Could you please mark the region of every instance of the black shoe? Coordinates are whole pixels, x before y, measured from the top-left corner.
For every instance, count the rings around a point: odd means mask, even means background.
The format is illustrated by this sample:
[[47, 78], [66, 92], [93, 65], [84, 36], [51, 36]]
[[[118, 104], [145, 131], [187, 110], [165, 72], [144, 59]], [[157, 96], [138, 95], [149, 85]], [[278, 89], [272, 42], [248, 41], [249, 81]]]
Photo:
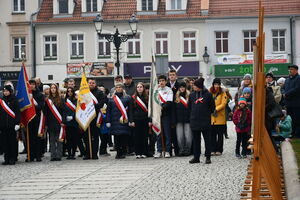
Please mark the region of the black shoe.
[[71, 156], [70, 158], [71, 160], [75, 160], [76, 159], [75, 156]]
[[78, 155], [78, 157], [83, 157], [83, 154], [79, 154], [81, 155]]
[[56, 161], [56, 159], [55, 158], [51, 158], [50, 161]]
[[224, 137], [227, 139], [229, 139], [229, 137], [227, 136]]
[[28, 157], [25, 161], [26, 162], [33, 162], [35, 160], [31, 158], [29, 161]]
[[38, 162], [41, 162], [43, 160], [40, 158], [36, 158], [37, 163]]
[[94, 160], [98, 160], [99, 159], [98, 156], [93, 156], [92, 159]]
[[86, 156], [85, 157], [84, 155], [83, 160], [89, 160], [90, 158]]
[[59, 158], [54, 159], [57, 161], [61, 161], [63, 159]]
[[210, 157], [206, 157], [205, 165], [206, 164], [211, 164], [211, 160]]
[[190, 160], [189, 163], [192, 164], [196, 163], [200, 163], [200, 161], [201, 160], [197, 159], [194, 158]]
[[9, 165], [15, 165], [15, 161], [14, 160], [10, 160], [9, 163]]
[[2, 165], [8, 165], [10, 163], [8, 161], [4, 161], [3, 163], [2, 161]]
[[71, 158], [71, 156], [69, 156], [65, 159], [70, 160]]
[[115, 157], [115, 159], [121, 159], [121, 156], [117, 154]]

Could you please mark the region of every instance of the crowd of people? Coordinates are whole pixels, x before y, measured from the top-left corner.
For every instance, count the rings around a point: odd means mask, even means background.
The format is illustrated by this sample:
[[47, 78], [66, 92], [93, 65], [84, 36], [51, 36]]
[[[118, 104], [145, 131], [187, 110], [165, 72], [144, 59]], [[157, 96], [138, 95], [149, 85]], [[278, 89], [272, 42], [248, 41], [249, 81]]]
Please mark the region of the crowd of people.
[[[228, 139], [227, 126], [227, 119], [232, 118], [236, 131], [236, 143], [235, 156], [239, 158], [245, 158], [252, 152], [246, 148], [251, 134], [253, 91], [252, 78], [250, 74], [245, 75], [236, 95], [232, 97], [219, 78], [214, 79], [211, 86], [205, 86], [203, 78], [193, 79], [185, 78], [181, 81], [177, 81], [177, 74], [175, 70], [169, 70], [168, 76], [158, 75], [158, 94], [161, 107], [161, 133], [157, 136], [152, 129], [151, 120], [148, 116], [149, 84], [140, 82], [135, 84], [130, 75], [115, 77], [115, 86], [109, 90], [102, 85], [97, 86], [94, 78], [87, 79], [97, 116], [101, 111], [102, 121], [95, 117], [89, 127], [89, 133], [81, 129], [75, 118], [78, 92], [74, 79], [66, 79], [64, 89], [60, 89], [56, 84], [43, 85], [38, 77], [29, 81], [36, 112], [35, 117], [31, 120], [26, 128], [20, 126], [21, 114], [12, 82], [6, 82], [0, 95], [0, 155], [4, 154], [4, 160], [3, 165], [14, 165], [18, 159], [18, 142], [23, 140], [24, 150], [20, 153], [27, 153], [26, 162], [40, 162], [49, 148], [52, 161], [61, 161], [64, 156], [70, 160], [76, 159], [76, 151], [84, 160], [91, 159], [97, 159], [101, 156], [109, 156], [108, 147], [112, 151], [116, 151], [115, 159], [122, 159], [129, 155], [135, 155], [138, 160], [148, 157], [161, 158], [169, 158], [173, 156], [193, 156], [189, 163], [199, 163], [201, 151], [201, 133], [204, 140], [206, 164], [211, 164], [211, 156], [221, 156], [224, 149], [224, 137]], [[276, 148], [277, 142], [292, 137], [300, 137], [300, 77], [298, 73], [298, 66], [292, 65], [288, 67], [289, 77], [276, 80], [272, 73], [266, 73], [266, 128]], [[228, 104], [234, 100], [236, 105], [231, 108]], [[43, 122], [45, 122], [45, 131], [41, 131]], [[273, 110], [279, 106], [279, 113]]]

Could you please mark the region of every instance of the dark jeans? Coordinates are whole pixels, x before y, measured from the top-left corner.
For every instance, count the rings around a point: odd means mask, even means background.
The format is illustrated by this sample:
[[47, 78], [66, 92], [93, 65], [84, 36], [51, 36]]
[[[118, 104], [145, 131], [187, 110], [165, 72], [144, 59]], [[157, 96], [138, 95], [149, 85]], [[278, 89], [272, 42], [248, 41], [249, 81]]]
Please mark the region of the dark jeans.
[[147, 119], [145, 120], [136, 120], [135, 122], [134, 133], [134, 137], [135, 151], [136, 155], [146, 155], [147, 153], [147, 145], [148, 127], [148, 121]]
[[[91, 139], [92, 157], [93, 158], [97, 157], [99, 146], [99, 135], [100, 131], [98, 127], [95, 126], [97, 125], [92, 125], [94, 121], [92, 121], [89, 128], [90, 128]], [[90, 146], [89, 137], [88, 128], [87, 130], [84, 134], [84, 140], [86, 149], [85, 149], [87, 158], [90, 158]]]
[[208, 127], [207, 129], [197, 130], [192, 130], [193, 138], [193, 148], [194, 158], [198, 160], [199, 160], [201, 152], [201, 132], [202, 134], [204, 139], [205, 147], [205, 155], [206, 157], [210, 157], [211, 155], [211, 131]]
[[100, 133], [100, 138], [101, 140], [99, 152], [100, 155], [107, 154], [107, 148], [109, 140], [110, 135], [107, 133], [108, 134], [104, 134]]
[[300, 138], [300, 108], [296, 107], [296, 108], [294, 107], [290, 108], [292, 107], [287, 107], [287, 114], [291, 116], [292, 120], [292, 137]]
[[79, 138], [79, 129], [78, 127], [68, 126], [66, 128], [67, 146], [68, 156], [75, 156], [77, 147], [78, 146]]
[[8, 128], [4, 127], [6, 128], [1, 128], [2, 135], [3, 143], [2, 141], [3, 146], [4, 158], [5, 162], [14, 161], [16, 161], [17, 153], [17, 148], [18, 144], [16, 136], [17, 136], [16, 131], [15, 132], [14, 128]]
[[240, 148], [242, 142], [242, 155], [246, 155], [247, 154], [248, 138], [248, 132], [244, 132], [240, 133], [237, 133], [236, 147], [235, 152], [236, 154], [240, 155]]
[[212, 125], [212, 134], [211, 136], [212, 152], [218, 152], [222, 153], [223, 151], [224, 136], [225, 128], [226, 130], [226, 125]]
[[117, 151], [117, 155], [120, 156], [126, 154], [127, 150], [126, 148], [128, 143], [128, 137], [130, 136], [126, 135], [114, 135], [114, 139], [115, 145]]
[[[162, 132], [157, 138], [157, 152], [162, 152], [164, 149], [167, 152], [171, 152], [171, 120], [169, 116], [163, 116], [165, 117], [161, 117], [162, 131]], [[163, 137], [165, 146], [167, 148], [163, 149], [163, 146], [162, 137]]]

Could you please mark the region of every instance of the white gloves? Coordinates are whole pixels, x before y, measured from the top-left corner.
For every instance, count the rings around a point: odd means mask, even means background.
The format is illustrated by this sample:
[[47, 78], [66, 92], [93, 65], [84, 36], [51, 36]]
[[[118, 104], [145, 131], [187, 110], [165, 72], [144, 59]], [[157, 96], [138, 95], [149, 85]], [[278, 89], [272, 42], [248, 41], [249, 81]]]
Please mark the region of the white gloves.
[[110, 128], [111, 127], [111, 123], [106, 123], [107, 128]]
[[18, 131], [20, 129], [20, 125], [15, 125], [15, 131]]
[[67, 116], [66, 119], [68, 122], [72, 120], [73, 118], [73, 116]]
[[130, 128], [131, 127], [135, 127], [135, 122], [131, 122], [133, 123], [129, 123]]

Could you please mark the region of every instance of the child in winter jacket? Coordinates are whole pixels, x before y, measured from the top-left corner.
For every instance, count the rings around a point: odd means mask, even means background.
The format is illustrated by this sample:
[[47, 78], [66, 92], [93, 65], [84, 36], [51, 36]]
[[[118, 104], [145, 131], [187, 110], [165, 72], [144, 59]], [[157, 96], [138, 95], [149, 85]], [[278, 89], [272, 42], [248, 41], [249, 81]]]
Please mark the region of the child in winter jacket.
[[236, 157], [241, 158], [240, 151], [240, 147], [242, 141], [242, 157], [245, 158], [246, 158], [247, 149], [248, 139], [248, 135], [251, 129], [251, 120], [252, 116], [251, 111], [247, 106], [247, 102], [245, 98], [240, 98], [238, 102], [238, 107], [235, 111], [233, 117], [233, 121], [236, 126], [237, 137], [235, 153], [236, 153]]
[[286, 139], [291, 137], [292, 129], [292, 120], [290, 116], [288, 115], [287, 115], [285, 110], [282, 110], [283, 114], [280, 119], [279, 123], [277, 124], [276, 129], [277, 135], [273, 136], [276, 141], [282, 141]]

